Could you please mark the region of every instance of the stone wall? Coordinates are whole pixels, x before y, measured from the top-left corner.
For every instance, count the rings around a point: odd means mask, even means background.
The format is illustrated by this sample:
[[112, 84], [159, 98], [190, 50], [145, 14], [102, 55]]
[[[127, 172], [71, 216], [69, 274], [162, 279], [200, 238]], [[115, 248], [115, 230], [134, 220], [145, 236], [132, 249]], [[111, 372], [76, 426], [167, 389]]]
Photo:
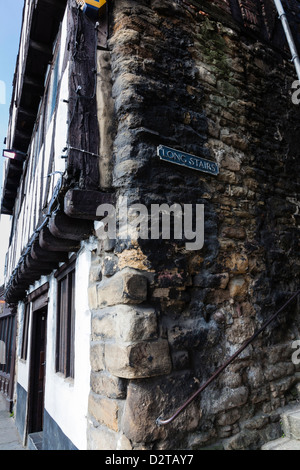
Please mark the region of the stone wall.
[[[247, 339], [296, 291], [299, 284], [299, 200], [298, 192], [299, 154], [299, 109], [291, 102], [291, 85], [295, 78], [293, 66], [282, 52], [234, 25], [228, 5], [220, 16], [206, 6], [203, 10], [183, 1], [116, 0], [112, 3], [109, 54], [104, 50], [106, 78], [110, 78], [114, 104], [110, 126], [106, 116], [106, 128], [114, 130], [113, 155], [106, 168], [112, 168], [110, 175], [105, 174], [106, 187], [109, 180], [117, 196], [128, 197], [128, 204], [205, 204], [205, 244], [201, 251], [187, 251], [184, 240], [99, 240], [90, 275], [89, 299], [92, 312], [91, 373], [88, 438], [90, 449], [196, 449], [218, 444], [227, 449], [256, 449], [279, 433], [279, 409], [295, 399], [294, 390], [300, 378], [292, 361], [292, 342], [299, 338], [299, 311], [296, 301], [198, 398], [172, 424], [157, 427], [156, 418], [173, 414], [216, 370]], [[220, 164], [220, 175], [211, 176], [160, 161], [155, 150], [161, 144], [210, 159]]]

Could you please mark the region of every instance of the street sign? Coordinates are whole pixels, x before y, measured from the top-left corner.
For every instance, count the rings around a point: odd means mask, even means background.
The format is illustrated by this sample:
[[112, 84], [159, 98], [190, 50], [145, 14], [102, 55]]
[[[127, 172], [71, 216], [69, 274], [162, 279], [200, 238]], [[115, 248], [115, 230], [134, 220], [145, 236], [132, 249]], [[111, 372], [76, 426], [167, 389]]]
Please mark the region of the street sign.
[[217, 163], [200, 157], [177, 150], [161, 145], [157, 149], [157, 154], [160, 158], [162, 160], [192, 169], [213, 175], [219, 175], [219, 167]]

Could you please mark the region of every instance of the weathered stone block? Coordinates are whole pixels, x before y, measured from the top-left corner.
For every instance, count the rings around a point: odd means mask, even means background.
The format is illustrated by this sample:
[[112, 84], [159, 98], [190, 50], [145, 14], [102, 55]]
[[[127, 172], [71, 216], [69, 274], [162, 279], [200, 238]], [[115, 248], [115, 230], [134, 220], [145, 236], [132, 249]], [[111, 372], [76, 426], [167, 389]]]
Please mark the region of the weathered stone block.
[[92, 338], [97, 340], [101, 339], [102, 340], [111, 339], [115, 337], [116, 327], [116, 316], [117, 314], [115, 310], [108, 313], [105, 308], [103, 311], [101, 310], [92, 316]]
[[292, 375], [294, 371], [294, 366], [292, 362], [287, 362], [283, 363], [280, 363], [267, 367], [265, 371], [264, 372], [265, 379], [269, 382], [289, 375]]
[[212, 400], [212, 412], [216, 413], [234, 408], [239, 407], [243, 405], [247, 402], [248, 396], [249, 395], [247, 387], [242, 386], [235, 389], [232, 389], [225, 387], [220, 395], [214, 400]]
[[260, 436], [259, 432], [255, 431], [244, 430], [239, 433], [235, 435], [231, 438], [226, 441], [224, 448], [224, 450], [238, 450], [252, 448], [258, 447], [260, 442]]
[[241, 344], [248, 339], [254, 334], [255, 330], [255, 322], [253, 318], [247, 317], [239, 317], [234, 319], [233, 323], [228, 330], [227, 336], [229, 341], [234, 344]]
[[141, 307], [125, 305], [117, 305], [119, 306], [108, 307], [100, 310], [95, 313], [92, 318], [92, 337], [96, 339], [100, 338], [104, 340], [111, 339], [121, 340], [123, 342], [130, 342], [153, 339], [157, 337], [157, 316], [155, 310], [152, 308]]
[[97, 285], [95, 284], [93, 284], [88, 287], [88, 298], [89, 308], [93, 310], [98, 308], [98, 302]]
[[137, 304], [141, 303], [147, 299], [147, 278], [140, 273], [131, 269], [124, 269], [108, 279], [106, 279], [97, 285], [97, 304], [98, 308], [120, 304]]
[[264, 382], [264, 378], [262, 368], [257, 366], [253, 366], [248, 369], [247, 374], [249, 383], [252, 388], [256, 389], [261, 386], [262, 386]]
[[226, 267], [232, 272], [238, 274], [242, 274], [247, 272], [249, 264], [248, 261], [247, 255], [238, 253], [233, 253], [233, 254], [229, 256], [226, 260]]
[[90, 355], [91, 369], [96, 372], [100, 371], [105, 369], [104, 358], [104, 343], [102, 342], [92, 342], [91, 344]]
[[118, 434], [104, 426], [95, 427], [90, 424], [87, 431], [88, 450], [116, 450], [118, 439]]
[[91, 416], [95, 419], [101, 424], [106, 426], [114, 431], [118, 432], [118, 416], [119, 408], [118, 403], [116, 400], [101, 396], [94, 393], [90, 391], [89, 399], [88, 410]]
[[[143, 380], [131, 381], [128, 387], [128, 393], [122, 423], [122, 429], [126, 436], [133, 442], [152, 442], [164, 437], [167, 429], [163, 426], [157, 426], [156, 419], [163, 414], [164, 419], [174, 412], [178, 407], [178, 403], [182, 403], [186, 397], [187, 389], [190, 394], [190, 388], [183, 386], [192, 378], [183, 373], [179, 377], [178, 372], [175, 377], [171, 375], [162, 379], [150, 380]], [[180, 441], [180, 433], [197, 429], [201, 416], [201, 412], [195, 402], [192, 402], [174, 422], [167, 426], [177, 433]]]
[[222, 413], [218, 416], [216, 420], [216, 424], [219, 426], [226, 426], [234, 424], [234, 423], [240, 419], [241, 415], [241, 410], [237, 409], [239, 408], [236, 408], [232, 409], [227, 412]]
[[128, 438], [123, 434], [121, 434], [118, 439], [117, 443], [116, 450], [132, 450], [132, 446]]
[[238, 227], [234, 226], [229, 226], [225, 228], [224, 228], [222, 233], [223, 237], [236, 239], [241, 240], [245, 238], [246, 236], [246, 232], [244, 228], [245, 227], [240, 226]]
[[155, 310], [152, 308], [135, 307], [123, 306], [118, 312], [116, 330], [116, 337], [121, 339], [124, 342], [133, 342], [137, 341], [155, 339], [158, 333], [157, 316]]
[[91, 387], [94, 392], [99, 395], [106, 396], [107, 398], [120, 399], [124, 399], [126, 396], [126, 388], [124, 380], [110, 374], [105, 371], [103, 372], [91, 372]]
[[107, 343], [105, 347], [105, 360], [107, 369], [111, 374], [128, 379], [151, 377], [170, 373], [172, 367], [168, 343], [166, 340], [159, 339], [159, 340], [150, 342], [143, 341], [132, 343]]
[[229, 284], [229, 288], [230, 296], [233, 298], [237, 298], [242, 299], [247, 293], [248, 285], [244, 277], [243, 276], [239, 276], [232, 279]]

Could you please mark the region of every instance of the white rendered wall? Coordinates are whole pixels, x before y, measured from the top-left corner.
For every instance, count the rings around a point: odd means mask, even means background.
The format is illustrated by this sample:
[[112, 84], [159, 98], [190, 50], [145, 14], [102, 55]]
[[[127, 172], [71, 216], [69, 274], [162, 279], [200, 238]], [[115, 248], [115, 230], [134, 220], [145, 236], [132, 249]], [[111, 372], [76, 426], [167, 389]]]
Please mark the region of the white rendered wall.
[[[49, 281], [49, 298], [47, 320], [46, 374], [45, 387], [45, 408], [48, 413], [66, 435], [79, 450], [87, 450], [87, 420], [88, 400], [90, 388], [90, 350], [91, 318], [88, 303], [88, 288], [92, 243], [84, 242], [76, 262], [75, 299], [75, 370], [74, 379], [66, 378], [55, 370], [56, 338], [56, 325], [57, 313], [56, 309], [57, 287], [57, 281], [53, 274], [47, 277], [43, 277], [31, 287], [29, 294], [45, 283]], [[30, 316], [27, 360], [20, 360], [24, 311], [24, 304], [19, 302], [19, 316], [20, 322], [18, 346], [17, 381], [28, 393], [30, 357], [30, 349], [32, 337], [32, 313]]]
[[87, 296], [91, 255], [87, 244], [84, 244], [82, 250], [77, 259], [76, 266], [75, 303], [75, 370], [74, 379], [67, 379], [55, 371], [56, 331], [56, 279], [51, 280], [49, 296], [51, 300], [48, 307], [48, 320], [45, 398], [45, 407], [47, 411], [64, 433], [73, 443], [80, 450], [87, 450], [87, 440], [86, 436], [88, 400], [90, 387], [90, 344], [91, 324], [90, 311], [88, 305], [88, 296]]

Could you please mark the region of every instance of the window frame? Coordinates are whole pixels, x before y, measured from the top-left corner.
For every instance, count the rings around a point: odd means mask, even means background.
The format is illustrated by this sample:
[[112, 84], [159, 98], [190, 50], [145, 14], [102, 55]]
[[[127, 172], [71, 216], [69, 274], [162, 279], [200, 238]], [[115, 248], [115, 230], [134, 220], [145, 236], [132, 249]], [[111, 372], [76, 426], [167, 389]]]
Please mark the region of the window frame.
[[25, 304], [23, 321], [22, 338], [21, 351], [20, 358], [25, 361], [27, 361], [28, 353], [29, 327], [31, 306], [30, 302], [26, 302]]
[[76, 270], [76, 255], [68, 263], [64, 265], [57, 271], [55, 275], [57, 282], [57, 289], [56, 326], [56, 350], [55, 369], [56, 373], [60, 373], [66, 378], [74, 379], [75, 373], [75, 292]]

